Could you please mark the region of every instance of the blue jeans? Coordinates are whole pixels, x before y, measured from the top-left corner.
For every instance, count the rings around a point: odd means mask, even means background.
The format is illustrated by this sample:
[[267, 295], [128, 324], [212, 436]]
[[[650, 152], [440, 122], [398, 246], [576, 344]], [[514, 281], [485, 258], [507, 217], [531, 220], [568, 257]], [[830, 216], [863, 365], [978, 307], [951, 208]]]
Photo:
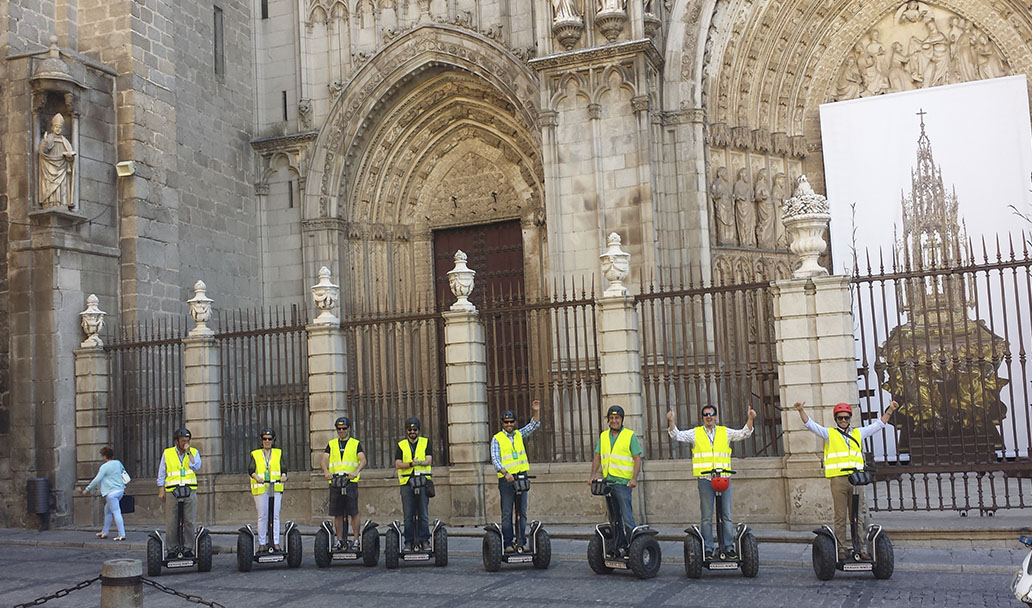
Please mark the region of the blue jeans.
[[111, 492], [105, 496], [104, 522], [102, 532], [106, 536], [109, 532], [112, 520], [114, 520], [119, 536], [125, 536], [124, 521], [120, 509], [119, 501], [124, 496], [124, 489]]
[[[401, 487], [401, 494], [404, 517], [404, 542], [408, 545], [417, 544], [429, 541], [430, 536], [428, 522], [428, 500], [425, 491], [421, 491], [420, 495], [416, 496], [413, 489], [410, 485], [406, 484]], [[418, 515], [418, 530], [416, 521]]]
[[[501, 503], [501, 526], [503, 542], [503, 546], [512, 545], [514, 536], [513, 527], [513, 511], [516, 500], [512, 482], [508, 482], [503, 478], [499, 478], [498, 485]], [[519, 541], [521, 545], [526, 544], [526, 517], [527, 493], [520, 493], [519, 503], [516, 507], [519, 518]]]
[[[614, 539], [618, 546], [626, 546], [630, 531], [636, 526], [633, 512], [632, 503], [632, 490], [629, 486], [621, 484], [610, 484], [612, 498], [619, 511], [619, 518], [617, 518], [622, 525], [614, 532]], [[610, 514], [612, 520], [616, 514]]]
[[[715, 503], [715, 493], [712, 488], [709, 478], [699, 477], [698, 482], [701, 518], [700, 528], [705, 542], [705, 551], [712, 552], [716, 549], [714, 535], [713, 519]], [[722, 519], [723, 550], [728, 551], [734, 549], [734, 531], [731, 516], [731, 486], [722, 495]]]

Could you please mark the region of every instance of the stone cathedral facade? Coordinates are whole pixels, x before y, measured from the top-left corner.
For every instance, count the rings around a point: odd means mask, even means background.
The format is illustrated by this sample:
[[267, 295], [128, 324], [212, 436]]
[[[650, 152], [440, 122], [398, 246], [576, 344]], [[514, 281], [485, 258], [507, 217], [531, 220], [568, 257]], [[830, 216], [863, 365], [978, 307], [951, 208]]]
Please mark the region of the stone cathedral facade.
[[341, 312], [362, 311], [402, 294], [434, 293], [435, 261], [479, 226], [503, 224], [522, 260], [522, 288], [530, 295], [563, 278], [593, 275], [608, 232], [618, 231], [633, 260], [632, 292], [654, 277], [678, 277], [690, 267], [710, 281], [745, 282], [789, 275], [788, 243], [777, 208], [802, 173], [822, 191], [820, 103], [1018, 73], [1032, 69], [1032, 10], [1018, 0], [917, 2], [866, 0], [16, 0], [0, 4], [0, 235], [5, 255], [0, 260], [0, 526], [26, 522], [24, 491], [28, 477], [50, 478], [58, 517], [68, 516], [74, 480], [93, 473], [76, 469], [73, 350], [80, 342], [79, 318], [88, 294], [97, 293], [109, 326], [182, 315], [196, 279], [205, 279], [216, 307], [227, 309], [301, 303], [320, 266], [328, 265], [343, 287]]

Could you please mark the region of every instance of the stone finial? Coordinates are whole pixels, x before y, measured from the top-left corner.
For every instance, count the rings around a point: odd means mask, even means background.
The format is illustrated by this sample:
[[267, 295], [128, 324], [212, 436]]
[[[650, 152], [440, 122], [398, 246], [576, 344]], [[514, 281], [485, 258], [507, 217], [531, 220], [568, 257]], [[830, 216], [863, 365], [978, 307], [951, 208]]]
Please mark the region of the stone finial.
[[104, 317], [107, 313], [99, 309], [99, 298], [94, 294], [90, 294], [86, 300], [86, 309], [80, 313], [80, 321], [83, 331], [86, 335], [86, 339], [79, 345], [83, 348], [99, 348], [104, 345], [98, 333], [103, 330], [104, 324]]
[[339, 319], [333, 313], [333, 309], [336, 307], [339, 300], [340, 287], [330, 281], [331, 273], [328, 267], [322, 266], [318, 272], [319, 282], [311, 288], [313, 299], [317, 308], [322, 311], [318, 317], [314, 320], [314, 324], [321, 325], [334, 325], [339, 323]]
[[600, 255], [601, 268], [603, 275], [610, 283], [609, 287], [604, 291], [603, 296], [609, 297], [618, 296], [625, 296], [628, 292], [622, 282], [629, 276], [629, 266], [630, 254], [621, 249], [621, 236], [615, 232], [611, 232], [607, 239], [607, 250]]
[[476, 307], [467, 299], [474, 289], [474, 279], [476, 271], [468, 268], [467, 263], [468, 256], [462, 250], [457, 250], [454, 256], [455, 267], [447, 273], [450, 288], [457, 301], [449, 308], [454, 311], [475, 311]]
[[796, 180], [793, 196], [783, 201], [781, 210], [783, 222], [791, 242], [790, 249], [800, 260], [800, 265], [793, 273], [793, 278], [799, 279], [826, 276], [830, 273], [818, 264], [817, 260], [828, 248], [823, 236], [830, 222], [830, 209], [826, 197], [815, 193], [804, 174]]
[[215, 332], [206, 325], [211, 317], [211, 304], [214, 300], [207, 297], [206, 292], [206, 285], [202, 280], [198, 280], [194, 285], [195, 296], [187, 301], [190, 311], [191, 317], [197, 325], [189, 331], [189, 336], [193, 337], [202, 336], [213, 336]]

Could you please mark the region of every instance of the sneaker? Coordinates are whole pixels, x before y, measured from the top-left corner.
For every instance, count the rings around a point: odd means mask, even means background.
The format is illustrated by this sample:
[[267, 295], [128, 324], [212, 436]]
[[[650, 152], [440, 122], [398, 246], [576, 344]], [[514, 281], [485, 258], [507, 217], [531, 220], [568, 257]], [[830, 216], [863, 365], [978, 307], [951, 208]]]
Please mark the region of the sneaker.
[[725, 552], [725, 559], [731, 561], [738, 561], [738, 555], [734, 549], [730, 549]]
[[352, 550], [356, 551], [360, 551], [361, 549], [361, 543], [360, 539], [356, 538], [353, 542], [352, 540], [351, 546]]
[[839, 551], [838, 554], [838, 560], [840, 561], [844, 561], [847, 559], [847, 555], [845, 551]]
[[504, 547], [504, 553], [515, 553], [516, 549], [515, 545], [511, 544]]
[[421, 551], [429, 552], [431, 549], [430, 544], [428, 541], [424, 541], [420, 546]]
[[184, 551], [184, 557], [187, 558], [191, 558], [195, 557], [193, 551], [188, 549], [189, 550]]
[[705, 551], [705, 555], [704, 557], [705, 561], [712, 561], [714, 558], [714, 552], [711, 550], [707, 550]]
[[412, 552], [413, 552], [413, 544], [411, 543], [405, 543], [404, 545], [403, 552], [407, 553]]
[[336, 539], [333, 545], [333, 550], [335, 551], [339, 551], [343, 550], [344, 546], [344, 544], [340, 539]]
[[517, 547], [517, 551], [520, 553], [524, 553], [529, 552], [529, 548], [528, 544], [525, 542], [523, 543]]
[[260, 544], [257, 549], [257, 552], [261, 553], [266, 551], [266, 546], [263, 544]]
[[275, 551], [280, 552], [282, 551], [281, 546], [277, 544], [276, 543], [273, 547]]

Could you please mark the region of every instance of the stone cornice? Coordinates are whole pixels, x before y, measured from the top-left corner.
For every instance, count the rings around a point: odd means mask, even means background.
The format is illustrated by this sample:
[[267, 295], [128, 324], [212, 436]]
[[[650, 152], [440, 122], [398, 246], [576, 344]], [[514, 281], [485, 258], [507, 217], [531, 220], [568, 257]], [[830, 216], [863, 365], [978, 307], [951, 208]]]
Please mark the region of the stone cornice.
[[319, 131], [314, 130], [301, 133], [267, 137], [255, 139], [250, 142], [253, 150], [260, 153], [286, 149], [298, 146], [315, 141]]
[[315, 218], [302, 220], [302, 227], [304, 232], [309, 232], [321, 230], [329, 230], [346, 231], [348, 224], [345, 220], [338, 218], [332, 218], [326, 217], [324, 218]]
[[548, 71], [595, 63], [609, 62], [615, 59], [627, 58], [642, 54], [654, 65], [658, 67], [663, 65], [663, 58], [650, 39], [640, 39], [615, 44], [547, 56], [532, 60], [528, 62], [531, 67], [539, 71]]

